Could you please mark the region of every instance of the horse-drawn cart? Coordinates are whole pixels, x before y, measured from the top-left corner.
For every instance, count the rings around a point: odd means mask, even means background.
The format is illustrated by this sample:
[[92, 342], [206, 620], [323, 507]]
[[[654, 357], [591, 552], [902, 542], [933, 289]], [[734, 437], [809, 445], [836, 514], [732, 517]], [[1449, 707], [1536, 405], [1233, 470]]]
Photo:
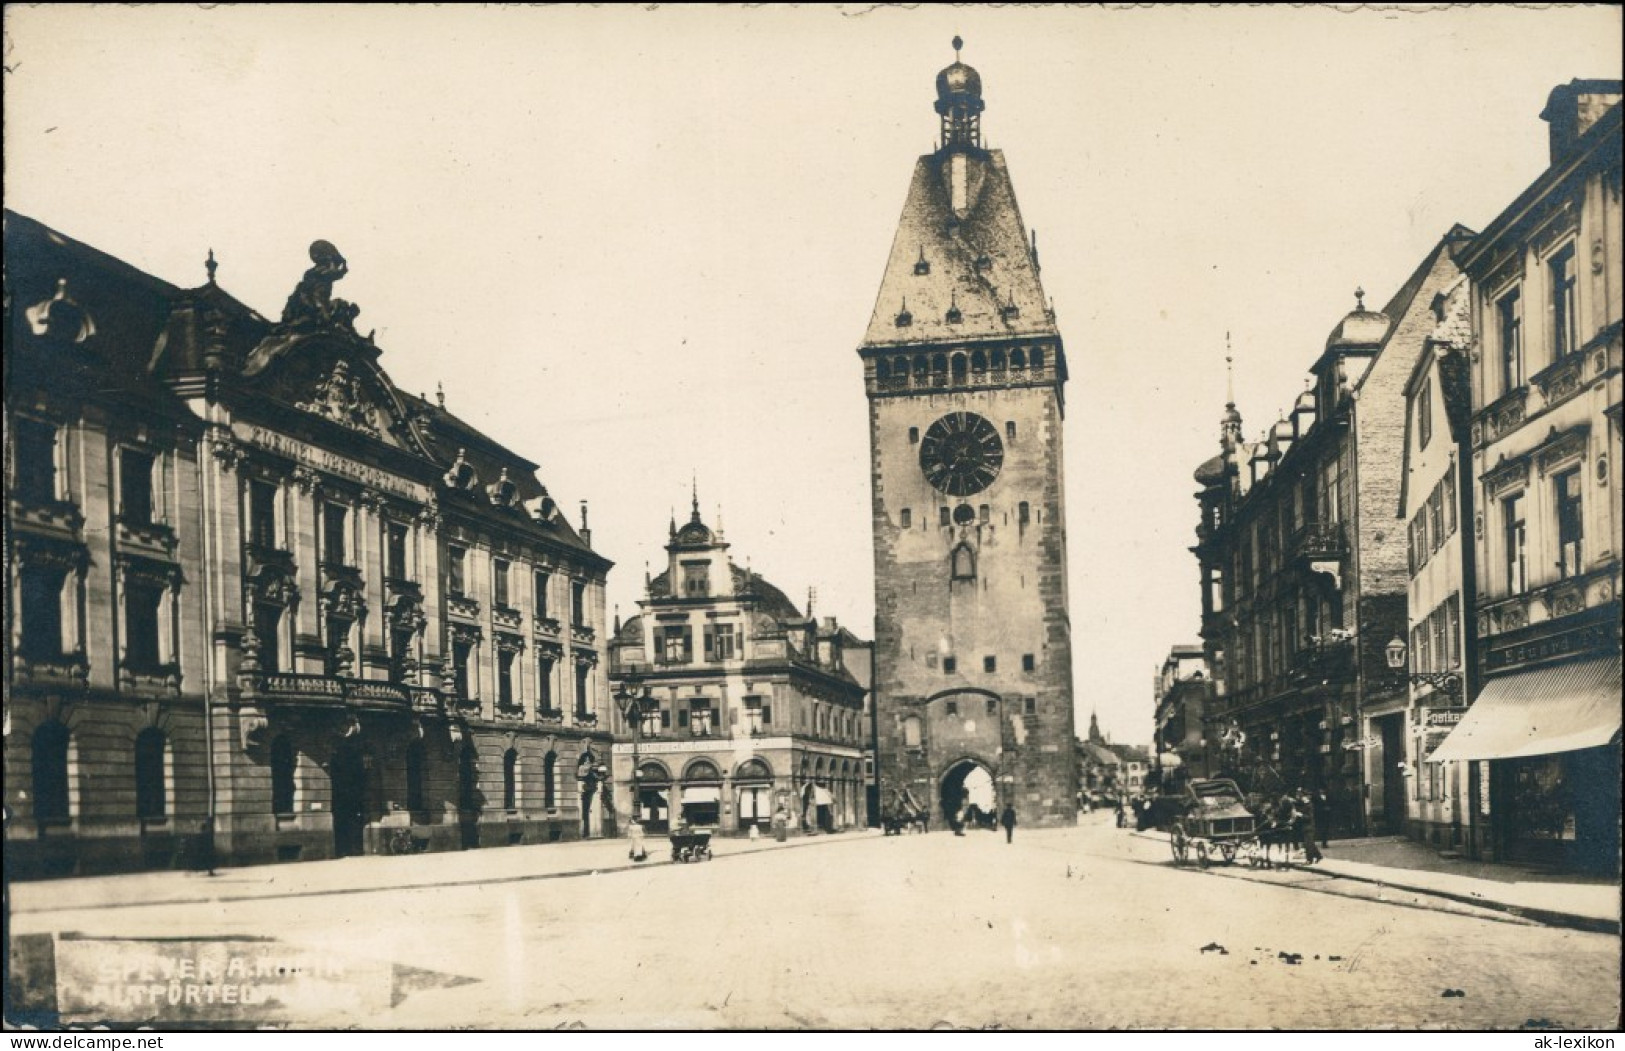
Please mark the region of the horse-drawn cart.
[[1257, 842], [1256, 818], [1245, 805], [1243, 795], [1235, 782], [1227, 779], [1206, 779], [1187, 782], [1182, 815], [1174, 820], [1170, 829], [1170, 848], [1176, 865], [1186, 863], [1193, 853], [1199, 866], [1207, 867], [1216, 854], [1224, 864], [1232, 864], [1242, 847]]

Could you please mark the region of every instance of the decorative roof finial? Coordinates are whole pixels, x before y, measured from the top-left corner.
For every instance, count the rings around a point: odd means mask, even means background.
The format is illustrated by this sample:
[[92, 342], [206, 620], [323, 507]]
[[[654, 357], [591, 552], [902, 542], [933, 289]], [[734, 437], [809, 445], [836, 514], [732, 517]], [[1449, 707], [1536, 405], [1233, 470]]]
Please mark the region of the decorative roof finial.
[[445, 404], [445, 396], [442, 382], [437, 382], [437, 390], [436, 394], [438, 407], [444, 410]]
[[960, 57], [959, 52], [962, 50], [963, 44], [962, 38], [956, 34], [952, 40], [952, 46], [955, 52], [955, 62], [959, 61]]
[[207, 258], [205, 262], [208, 284], [215, 284], [215, 276], [218, 265], [211, 247], [209, 248]]
[[1226, 353], [1227, 383], [1227, 405], [1233, 406], [1235, 402], [1233, 384], [1233, 353], [1231, 343], [1231, 334], [1227, 329], [1226, 336]]
[[1358, 287], [1355, 291], [1357, 302], [1357, 311], [1363, 312], [1365, 308], [1364, 307], [1363, 298], [1365, 293], [1362, 287]]
[[701, 519], [697, 493], [697, 471], [691, 477], [691, 522], [699, 523]]

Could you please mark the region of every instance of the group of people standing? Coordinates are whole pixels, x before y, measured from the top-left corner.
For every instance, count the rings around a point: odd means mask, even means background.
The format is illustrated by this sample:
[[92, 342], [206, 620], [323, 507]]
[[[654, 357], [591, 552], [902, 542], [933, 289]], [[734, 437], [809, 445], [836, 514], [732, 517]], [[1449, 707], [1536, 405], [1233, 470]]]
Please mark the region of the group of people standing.
[[1262, 815], [1266, 826], [1289, 833], [1287, 841], [1297, 843], [1304, 852], [1306, 864], [1315, 864], [1324, 858], [1322, 847], [1326, 846], [1329, 822], [1329, 801], [1324, 791], [1310, 793], [1303, 788], [1284, 793], [1275, 804], [1266, 803]]

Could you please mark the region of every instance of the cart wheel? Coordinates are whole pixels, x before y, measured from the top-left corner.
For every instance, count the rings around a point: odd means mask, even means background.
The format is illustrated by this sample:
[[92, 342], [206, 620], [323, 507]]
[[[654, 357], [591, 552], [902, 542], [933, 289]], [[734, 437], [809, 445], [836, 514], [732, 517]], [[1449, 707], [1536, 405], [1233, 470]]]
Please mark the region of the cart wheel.
[[1195, 849], [1198, 865], [1204, 869], [1208, 868], [1210, 863], [1209, 849], [1208, 845], [1205, 841], [1199, 840], [1195, 844]]
[[1230, 865], [1234, 863], [1237, 852], [1236, 845], [1227, 843], [1228, 844], [1221, 844], [1220, 848], [1223, 864]]

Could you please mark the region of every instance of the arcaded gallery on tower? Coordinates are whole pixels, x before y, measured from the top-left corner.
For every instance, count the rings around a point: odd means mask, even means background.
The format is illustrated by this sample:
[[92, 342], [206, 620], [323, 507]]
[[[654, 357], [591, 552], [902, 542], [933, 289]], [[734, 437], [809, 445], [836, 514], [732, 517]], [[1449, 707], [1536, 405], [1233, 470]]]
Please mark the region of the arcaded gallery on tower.
[[981, 76], [957, 58], [936, 77], [939, 146], [915, 165], [871, 320], [860, 349], [870, 421], [876, 597], [876, 731], [881, 807], [889, 810], [928, 809], [953, 823], [971, 807], [1013, 806], [1023, 827], [1074, 822], [1077, 785], [1066, 570], [1062, 450], [1066, 358], [1053, 310], [1040, 282], [1037, 250], [1022, 220], [1002, 152], [985, 148], [980, 121], [985, 108]]
[[526, 459], [460, 420], [444, 402], [401, 392], [379, 365], [383, 350], [354, 327], [358, 308], [332, 295], [348, 264], [333, 244], [315, 242], [302, 281], [289, 259], [290, 296], [278, 322], [266, 319], [218, 285], [212, 252], [200, 286], [176, 287], [28, 218], [5, 213], [8, 650], [5, 773], [7, 873], [23, 878], [185, 865], [254, 863], [560, 840], [613, 833], [604, 584], [610, 565], [564, 517]]

